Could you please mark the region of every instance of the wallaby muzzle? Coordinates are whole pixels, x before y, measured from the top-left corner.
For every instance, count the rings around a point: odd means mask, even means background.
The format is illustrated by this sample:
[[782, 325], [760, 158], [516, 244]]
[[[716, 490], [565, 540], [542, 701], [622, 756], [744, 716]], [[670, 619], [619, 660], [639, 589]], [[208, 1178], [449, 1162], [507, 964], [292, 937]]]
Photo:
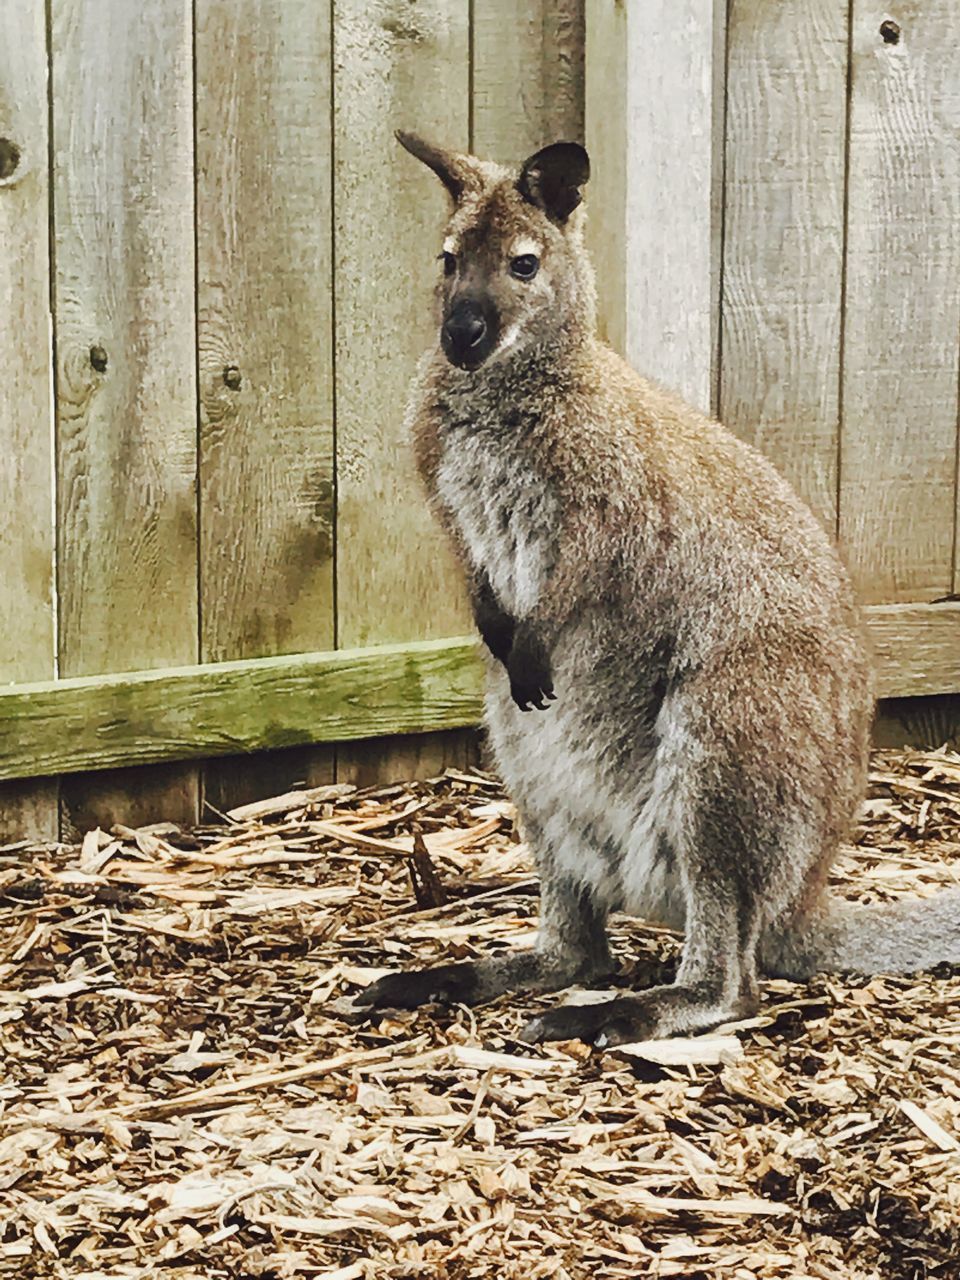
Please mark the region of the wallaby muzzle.
[[497, 341], [499, 326], [497, 314], [492, 307], [475, 298], [461, 298], [455, 302], [444, 321], [441, 330], [441, 346], [448, 360], [457, 367], [470, 370], [478, 368], [491, 353]]

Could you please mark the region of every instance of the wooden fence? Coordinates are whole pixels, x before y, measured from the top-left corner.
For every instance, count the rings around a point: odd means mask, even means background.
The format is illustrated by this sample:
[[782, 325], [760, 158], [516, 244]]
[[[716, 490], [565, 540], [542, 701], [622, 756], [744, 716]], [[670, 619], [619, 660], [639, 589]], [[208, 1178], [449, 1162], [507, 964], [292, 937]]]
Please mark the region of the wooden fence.
[[891, 13], [859, 0], [630, 0], [333, 0], [95, 0], [20, 0], [0, 8], [0, 353], [0, 780], [0, 832], [50, 837], [98, 822], [194, 818], [202, 796], [217, 807], [294, 782], [409, 774], [466, 760], [480, 689], [459, 581], [419, 494], [400, 421], [407, 380], [430, 331], [428, 300], [444, 203], [433, 179], [392, 142], [400, 124], [502, 159], [517, 159], [549, 139], [584, 135], [594, 156], [592, 229], [609, 335], [639, 367], [679, 387], [771, 453], [842, 540], [871, 614], [887, 696], [960, 691], [956, 554], [960, 244], [960, 19], [952, 0], [912, 0]]

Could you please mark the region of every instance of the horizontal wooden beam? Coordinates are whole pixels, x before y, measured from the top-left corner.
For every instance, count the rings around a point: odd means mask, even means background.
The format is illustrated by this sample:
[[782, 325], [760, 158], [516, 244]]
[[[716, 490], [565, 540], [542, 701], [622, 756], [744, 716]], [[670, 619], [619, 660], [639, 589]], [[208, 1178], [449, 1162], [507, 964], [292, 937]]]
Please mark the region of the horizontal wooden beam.
[[[479, 722], [482, 699], [482, 671], [475, 640], [464, 637], [411, 644], [299, 655], [16, 685], [0, 692], [0, 780], [240, 753], [291, 746], [464, 727]], [[877, 661], [879, 697], [897, 697], [960, 692], [960, 601], [937, 604], [875, 606], [866, 610]]]
[[473, 638], [459, 638], [362, 649], [315, 653], [12, 686], [0, 695], [0, 780], [241, 753], [306, 744], [452, 729], [476, 724], [480, 717], [482, 672]]
[[960, 692], [960, 601], [948, 601], [938, 604], [908, 604], [873, 606], [866, 609], [878, 675], [878, 696], [883, 698], [916, 696]]

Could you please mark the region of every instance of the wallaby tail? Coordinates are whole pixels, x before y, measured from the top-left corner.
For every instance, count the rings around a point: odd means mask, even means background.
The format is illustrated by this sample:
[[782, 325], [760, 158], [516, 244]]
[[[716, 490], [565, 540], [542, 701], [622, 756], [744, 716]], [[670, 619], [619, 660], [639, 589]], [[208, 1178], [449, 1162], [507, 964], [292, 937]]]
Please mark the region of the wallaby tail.
[[888, 904], [864, 906], [847, 904], [829, 896], [815, 912], [780, 924], [772, 928], [761, 944], [761, 968], [769, 975], [803, 981], [818, 972], [909, 973], [930, 968], [942, 962], [960, 964], [960, 887], [952, 888], [927, 899], [904, 899]]

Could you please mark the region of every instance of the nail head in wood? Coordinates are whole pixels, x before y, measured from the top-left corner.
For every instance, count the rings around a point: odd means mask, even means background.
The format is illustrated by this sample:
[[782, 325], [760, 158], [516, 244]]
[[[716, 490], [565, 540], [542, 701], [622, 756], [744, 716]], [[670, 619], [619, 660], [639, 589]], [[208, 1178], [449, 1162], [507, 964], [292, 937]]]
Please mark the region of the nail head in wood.
[[102, 373], [106, 371], [108, 364], [108, 356], [106, 350], [100, 345], [93, 345], [90, 349], [89, 357], [91, 365], [97, 372]]
[[21, 151], [19, 146], [11, 140], [6, 138], [0, 138], [0, 181], [4, 181], [12, 177], [18, 167], [21, 156]]
[[242, 381], [240, 369], [236, 366], [229, 366], [224, 369], [223, 378], [224, 382], [229, 389], [236, 390], [240, 389]]
[[885, 43], [895, 45], [900, 41], [901, 29], [895, 21], [887, 19], [883, 21], [879, 29], [880, 35]]

